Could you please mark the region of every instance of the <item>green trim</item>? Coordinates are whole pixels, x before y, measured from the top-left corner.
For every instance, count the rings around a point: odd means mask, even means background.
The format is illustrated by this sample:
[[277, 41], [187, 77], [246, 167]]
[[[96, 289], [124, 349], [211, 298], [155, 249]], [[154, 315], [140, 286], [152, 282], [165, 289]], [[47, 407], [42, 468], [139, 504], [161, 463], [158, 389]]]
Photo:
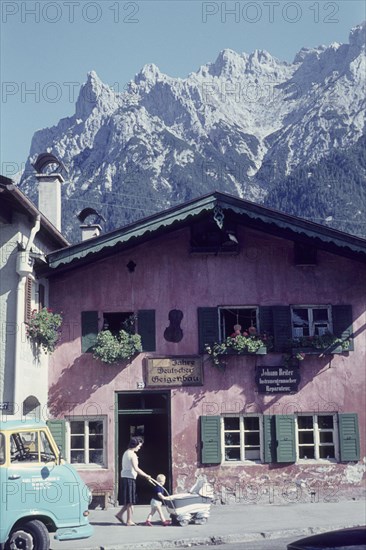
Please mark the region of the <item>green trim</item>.
[[357, 413], [338, 413], [339, 427], [340, 455], [341, 462], [358, 461], [360, 458], [360, 445], [358, 421], [358, 417]]
[[299, 218], [235, 197], [221, 193], [215, 193], [202, 197], [146, 218], [130, 225], [92, 239], [79, 243], [49, 254], [48, 258], [49, 268], [52, 270], [62, 265], [66, 265], [72, 262], [82, 260], [89, 256], [100, 253], [107, 253], [109, 249], [119, 245], [131, 246], [149, 238], [155, 234], [180, 227], [190, 218], [196, 217], [203, 212], [213, 212], [216, 207], [244, 216], [243, 222], [248, 223], [248, 218], [264, 226], [270, 233], [273, 227], [291, 232], [288, 238], [295, 240], [299, 235], [307, 238], [314, 239], [317, 246], [320, 242], [332, 245], [339, 249], [335, 253], [361, 256], [366, 257], [366, 240]]
[[263, 463], [276, 463], [276, 454], [275, 419], [275, 415], [263, 415]]
[[201, 464], [217, 464], [221, 463], [221, 416], [200, 416], [201, 438]]
[[164, 409], [156, 408], [158, 409], [122, 409], [117, 411], [119, 416], [120, 415], [127, 415], [131, 414], [136, 415], [149, 415], [166, 414], [166, 410]]
[[294, 415], [275, 415], [276, 434], [277, 446], [277, 463], [291, 463], [296, 462], [295, 433], [295, 419]]
[[47, 424], [56, 443], [56, 444], [60, 449], [61, 454], [63, 458], [65, 458], [66, 442], [66, 433], [65, 420], [57, 419], [53, 420], [47, 420]]
[[354, 351], [353, 328], [353, 324], [352, 305], [333, 305], [332, 307], [333, 329], [333, 333], [339, 338], [343, 340], [349, 340], [349, 346], [348, 351]]
[[291, 319], [291, 311], [290, 306], [277, 305], [272, 307], [273, 319], [274, 352], [283, 352], [287, 350], [290, 341], [292, 336]]
[[81, 349], [82, 353], [93, 353], [93, 348], [96, 343], [98, 334], [98, 311], [81, 311]]
[[219, 316], [217, 307], [199, 307], [197, 311], [198, 315], [198, 327], [199, 349], [199, 353], [205, 353], [205, 344], [212, 345], [219, 340]]
[[141, 337], [141, 342], [143, 351], [147, 352], [151, 352], [156, 351], [156, 331], [155, 310], [139, 310], [138, 312], [137, 325], [138, 333]]

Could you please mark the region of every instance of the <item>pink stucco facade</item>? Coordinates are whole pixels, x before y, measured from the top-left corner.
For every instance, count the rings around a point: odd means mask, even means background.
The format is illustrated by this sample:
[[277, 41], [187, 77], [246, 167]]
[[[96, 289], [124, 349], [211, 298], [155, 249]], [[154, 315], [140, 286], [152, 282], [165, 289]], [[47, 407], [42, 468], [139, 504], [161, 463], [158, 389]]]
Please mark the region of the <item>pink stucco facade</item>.
[[[270, 395], [258, 393], [255, 381], [255, 365], [274, 366], [282, 364], [282, 353], [269, 353], [263, 356], [229, 357], [225, 373], [214, 368], [206, 354], [203, 363], [203, 385], [166, 388], [170, 401], [168, 420], [171, 490], [188, 490], [198, 474], [205, 474], [222, 498], [266, 499], [331, 498], [342, 491], [357, 492], [362, 486], [365, 474], [365, 381], [366, 327], [365, 264], [324, 251], [318, 251], [318, 266], [296, 267], [293, 261], [293, 243], [289, 240], [247, 228], [239, 227], [238, 238], [242, 248], [238, 255], [192, 255], [189, 251], [190, 232], [188, 227], [161, 236], [93, 263], [50, 277], [50, 307], [62, 312], [64, 321], [62, 338], [50, 361], [49, 384], [49, 409], [54, 418], [102, 416], [106, 419], [106, 460], [103, 468], [81, 468], [81, 474], [90, 485], [112, 490], [115, 485], [117, 457], [115, 395], [119, 392], [150, 392], [149, 388], [140, 389], [146, 378], [145, 357], [198, 355], [198, 324], [197, 307], [222, 306], [263, 306], [299, 304], [350, 304], [353, 311], [354, 351], [340, 355], [308, 356], [300, 364], [301, 381], [296, 393]], [[349, 463], [334, 461], [311, 461], [307, 463], [277, 464], [238, 462], [204, 465], [200, 461], [200, 432], [199, 417], [203, 415], [221, 416], [229, 413], [290, 414], [295, 412], [349, 412], [358, 414], [361, 461]], [[81, 353], [81, 311], [99, 311], [101, 324], [103, 312], [136, 311], [144, 309], [155, 310], [156, 327], [156, 352], [140, 353], [130, 364], [106, 365], [94, 359], [91, 353]], [[163, 335], [169, 323], [168, 316], [171, 309], [180, 309], [184, 315], [181, 324], [183, 339], [177, 343], [167, 342]], [[126, 266], [131, 259], [137, 266], [131, 273]]]

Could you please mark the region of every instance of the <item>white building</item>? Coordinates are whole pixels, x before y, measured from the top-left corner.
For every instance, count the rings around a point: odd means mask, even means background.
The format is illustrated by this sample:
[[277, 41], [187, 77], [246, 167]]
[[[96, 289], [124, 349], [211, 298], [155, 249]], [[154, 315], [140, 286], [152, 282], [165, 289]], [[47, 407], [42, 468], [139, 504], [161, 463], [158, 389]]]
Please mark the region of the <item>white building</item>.
[[[13, 418], [21, 418], [27, 415], [47, 417], [48, 355], [43, 351], [35, 348], [26, 334], [26, 323], [33, 311], [48, 305], [48, 280], [38, 277], [39, 269], [45, 261], [45, 255], [69, 244], [60, 232], [60, 216], [58, 208], [54, 208], [56, 216], [52, 224], [16, 186], [11, 179], [0, 176], [0, 321], [1, 327], [0, 368], [0, 407], [4, 416], [9, 415]], [[42, 185], [44, 180], [46, 189], [45, 193], [49, 193], [49, 185], [55, 185], [57, 201], [61, 204], [60, 186], [63, 180], [59, 174], [52, 174], [49, 178], [39, 173], [40, 190], [40, 209], [44, 212], [42, 205]]]

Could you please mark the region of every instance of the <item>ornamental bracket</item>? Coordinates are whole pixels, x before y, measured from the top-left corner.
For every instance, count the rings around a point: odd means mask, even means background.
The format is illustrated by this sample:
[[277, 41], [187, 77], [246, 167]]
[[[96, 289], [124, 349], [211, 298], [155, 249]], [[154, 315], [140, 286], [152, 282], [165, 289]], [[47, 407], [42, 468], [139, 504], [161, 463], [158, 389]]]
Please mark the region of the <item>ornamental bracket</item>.
[[217, 205], [216, 205], [214, 209], [214, 213], [213, 218], [216, 223], [221, 230], [223, 227], [224, 218], [225, 216], [223, 211], [221, 207]]

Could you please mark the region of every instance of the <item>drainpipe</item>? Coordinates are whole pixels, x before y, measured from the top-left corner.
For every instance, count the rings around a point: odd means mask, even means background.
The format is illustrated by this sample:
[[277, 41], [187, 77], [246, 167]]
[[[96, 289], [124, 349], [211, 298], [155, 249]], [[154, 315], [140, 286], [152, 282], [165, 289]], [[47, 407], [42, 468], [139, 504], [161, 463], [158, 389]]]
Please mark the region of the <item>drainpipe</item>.
[[33, 268], [34, 260], [30, 257], [30, 252], [36, 235], [40, 229], [40, 223], [41, 217], [39, 213], [34, 220], [34, 225], [31, 230], [27, 245], [24, 251], [19, 251], [16, 260], [16, 271], [19, 276], [16, 295], [16, 324], [15, 341], [14, 364], [14, 389], [13, 393], [14, 397], [14, 407], [18, 404], [20, 411], [20, 417], [21, 415], [21, 402], [17, 403], [18, 397], [18, 384], [21, 379], [19, 371], [20, 367], [20, 354], [22, 347], [22, 324], [24, 321], [24, 289], [27, 276], [33, 273]]

